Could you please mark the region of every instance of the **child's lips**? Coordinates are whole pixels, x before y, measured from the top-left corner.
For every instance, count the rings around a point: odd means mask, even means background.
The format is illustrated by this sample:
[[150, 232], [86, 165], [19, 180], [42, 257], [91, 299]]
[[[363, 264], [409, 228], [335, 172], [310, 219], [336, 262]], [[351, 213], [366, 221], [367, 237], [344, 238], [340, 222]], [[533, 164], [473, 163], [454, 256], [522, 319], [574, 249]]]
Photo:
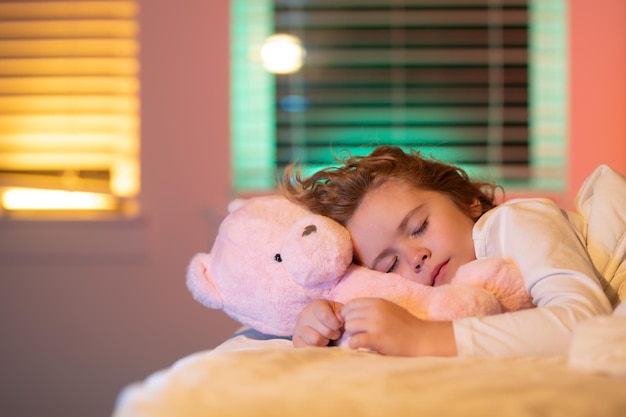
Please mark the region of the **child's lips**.
[[432, 270], [431, 274], [431, 278], [432, 286], [437, 286], [442, 281], [444, 276], [445, 276], [446, 271], [449, 260], [446, 261], [438, 265]]

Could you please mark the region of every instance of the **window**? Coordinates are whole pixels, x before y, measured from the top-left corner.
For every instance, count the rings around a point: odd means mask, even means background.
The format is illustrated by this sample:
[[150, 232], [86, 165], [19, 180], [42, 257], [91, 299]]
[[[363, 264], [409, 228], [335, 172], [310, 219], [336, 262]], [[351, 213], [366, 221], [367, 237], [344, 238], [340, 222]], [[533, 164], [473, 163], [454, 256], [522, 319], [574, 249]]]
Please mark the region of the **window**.
[[74, 217], [79, 213], [104, 214], [132, 214], [136, 208], [135, 200], [140, 190], [139, 139], [138, 25], [136, 19], [138, 7], [135, 1], [2, 1], [0, 7], [0, 216], [16, 216], [22, 214], [62, 213]]
[[[377, 144], [388, 143], [419, 149], [438, 158], [460, 164], [471, 173], [507, 186], [558, 190], [562, 187], [565, 119], [565, 17], [563, 0], [442, 1], [408, 0], [394, 2], [319, 0], [234, 0], [232, 15], [232, 74], [233, 160], [235, 188], [239, 190], [273, 188], [276, 178], [287, 163], [297, 159], [313, 169], [334, 164], [333, 153], [349, 148], [353, 153], [367, 153]], [[298, 36], [306, 49], [305, 65], [295, 74], [272, 75], [263, 70], [258, 52], [265, 39], [274, 32]]]

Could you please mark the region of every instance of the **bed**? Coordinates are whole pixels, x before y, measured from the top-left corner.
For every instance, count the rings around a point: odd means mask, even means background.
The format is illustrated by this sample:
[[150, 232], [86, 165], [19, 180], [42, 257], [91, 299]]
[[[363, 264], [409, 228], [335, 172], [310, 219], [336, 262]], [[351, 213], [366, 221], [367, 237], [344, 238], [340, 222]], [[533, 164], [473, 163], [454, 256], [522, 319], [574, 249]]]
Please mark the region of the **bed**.
[[145, 381], [129, 385], [119, 396], [113, 417], [278, 416], [287, 415], [310, 416], [397, 416], [420, 415], [454, 416], [499, 415], [510, 417], [536, 416], [603, 417], [618, 417], [626, 415], [626, 308], [621, 308], [623, 315], [615, 314], [610, 317], [598, 317], [577, 329], [569, 356], [493, 358], [442, 358], [432, 357], [412, 358], [390, 357], [340, 347], [326, 348], [292, 348], [290, 340], [266, 338], [250, 330], [240, 332], [213, 350], [195, 353], [150, 376]]
[[[498, 415], [510, 417], [536, 416], [601, 417], [626, 417], [626, 301], [626, 200], [626, 196], [616, 196], [615, 189], [626, 190], [622, 176], [610, 176], [604, 187], [583, 188], [579, 202], [582, 210], [596, 212], [594, 218], [602, 220], [599, 224], [590, 223], [587, 244], [596, 248], [590, 253], [597, 268], [607, 280], [603, 285], [615, 308], [611, 315], [599, 316], [580, 322], [574, 330], [568, 352], [560, 356], [421, 358], [388, 357], [369, 352], [341, 347], [293, 348], [289, 338], [268, 337], [251, 329], [243, 329], [214, 349], [195, 353], [127, 387], [119, 394], [112, 417], [279, 416], [409, 416], [457, 416]], [[616, 224], [605, 222], [611, 216], [619, 218]], [[608, 171], [601, 169], [596, 173], [601, 177]]]

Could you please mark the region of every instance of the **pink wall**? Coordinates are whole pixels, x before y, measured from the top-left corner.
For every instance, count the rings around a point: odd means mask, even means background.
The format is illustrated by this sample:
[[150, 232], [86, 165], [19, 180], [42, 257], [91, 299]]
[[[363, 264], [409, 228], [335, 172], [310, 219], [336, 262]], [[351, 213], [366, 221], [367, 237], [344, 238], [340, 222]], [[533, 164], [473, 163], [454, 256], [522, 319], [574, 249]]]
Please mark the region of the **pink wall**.
[[[109, 416], [120, 389], [190, 353], [212, 347], [224, 340], [238, 325], [221, 313], [207, 310], [192, 300], [184, 285], [185, 268], [193, 253], [208, 250], [230, 197], [229, 182], [228, 51], [228, 0], [189, 0], [167, 1], [139, 0], [141, 7], [143, 215], [138, 222], [93, 224], [88, 222], [75, 224], [20, 223], [0, 221], [0, 238], [13, 252], [0, 253], [0, 356], [3, 360], [0, 396], [0, 416]], [[570, 9], [572, 36], [571, 113], [571, 188], [576, 188], [584, 176], [600, 162], [609, 162], [626, 173], [625, 131], [626, 103], [624, 83], [626, 43], [626, 3], [621, 0], [573, 0]], [[589, 40], [603, 38], [612, 46], [598, 46]]]
[[568, 202], [572, 199], [583, 180], [598, 164], [605, 163], [626, 175], [626, 2], [622, 0], [573, 0], [569, 2], [570, 48], [570, 131]]
[[239, 326], [220, 312], [208, 310], [193, 300], [185, 286], [185, 271], [192, 254], [209, 250], [229, 198], [229, 141], [228, 70], [229, 2], [225, 0], [189, 0], [167, 1], [140, 0], [141, 11], [142, 155], [143, 171], [142, 218], [133, 222], [115, 222], [41, 223], [0, 221], [0, 355], [1, 359], [0, 415], [16, 417], [51, 416], [102, 417], [110, 415], [117, 395], [125, 385], [138, 380], [188, 354], [215, 347]]

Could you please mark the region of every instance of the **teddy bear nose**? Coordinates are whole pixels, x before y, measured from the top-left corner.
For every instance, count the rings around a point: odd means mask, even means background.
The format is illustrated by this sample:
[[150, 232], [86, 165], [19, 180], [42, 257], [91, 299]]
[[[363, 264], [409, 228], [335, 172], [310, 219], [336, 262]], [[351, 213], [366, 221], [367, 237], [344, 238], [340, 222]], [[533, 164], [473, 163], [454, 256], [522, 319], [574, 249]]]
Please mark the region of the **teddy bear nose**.
[[278, 254], [275, 254], [274, 259], [275, 261], [280, 263], [281, 261], [282, 263], [282, 258], [280, 253], [276, 253]]
[[302, 234], [302, 237], [305, 237], [317, 231], [317, 227], [314, 225], [310, 225], [306, 226]]

